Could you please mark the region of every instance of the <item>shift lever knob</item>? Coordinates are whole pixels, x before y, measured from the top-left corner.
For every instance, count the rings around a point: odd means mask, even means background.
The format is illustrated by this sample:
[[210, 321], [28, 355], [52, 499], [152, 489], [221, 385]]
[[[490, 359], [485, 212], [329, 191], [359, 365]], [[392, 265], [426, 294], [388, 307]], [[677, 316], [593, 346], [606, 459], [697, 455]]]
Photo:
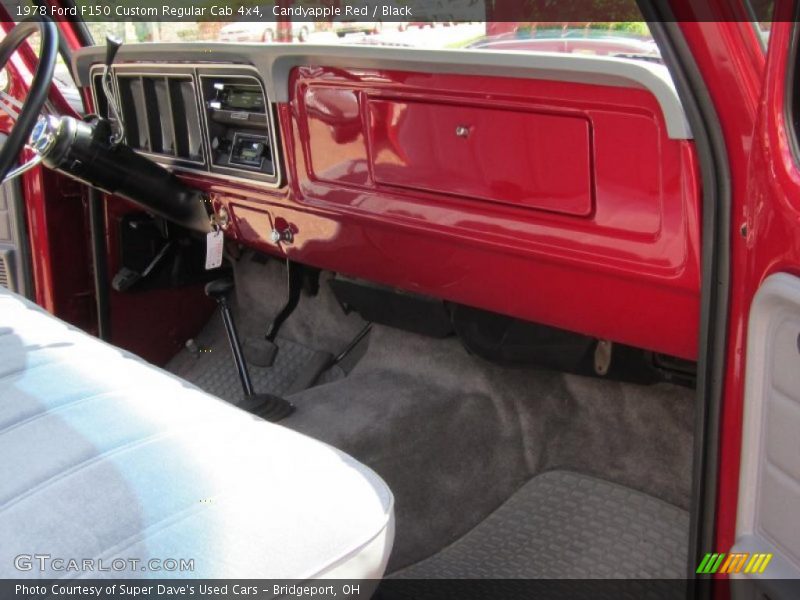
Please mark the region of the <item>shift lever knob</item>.
[[226, 296], [234, 287], [234, 283], [232, 279], [228, 277], [212, 280], [205, 285], [204, 291], [207, 296], [217, 301]]
[[123, 42], [119, 39], [109, 34], [106, 37], [106, 55], [105, 66], [110, 67], [113, 63], [117, 53]]

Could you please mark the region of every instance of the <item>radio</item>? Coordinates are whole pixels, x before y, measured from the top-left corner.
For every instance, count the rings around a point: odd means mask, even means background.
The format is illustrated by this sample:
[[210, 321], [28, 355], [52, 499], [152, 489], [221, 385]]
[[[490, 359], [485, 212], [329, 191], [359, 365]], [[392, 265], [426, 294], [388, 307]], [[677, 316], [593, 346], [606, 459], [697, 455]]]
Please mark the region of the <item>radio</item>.
[[258, 84], [228, 84], [221, 82], [214, 82], [214, 89], [216, 92], [216, 96], [214, 100], [210, 101], [210, 105], [216, 110], [235, 111], [243, 111], [247, 113], [265, 113], [265, 98]]
[[275, 177], [274, 154], [269, 133], [268, 104], [261, 82], [254, 77], [245, 75], [201, 74], [200, 80], [206, 111], [210, 142], [211, 169], [224, 172], [234, 170], [250, 173], [259, 173], [269, 177]]

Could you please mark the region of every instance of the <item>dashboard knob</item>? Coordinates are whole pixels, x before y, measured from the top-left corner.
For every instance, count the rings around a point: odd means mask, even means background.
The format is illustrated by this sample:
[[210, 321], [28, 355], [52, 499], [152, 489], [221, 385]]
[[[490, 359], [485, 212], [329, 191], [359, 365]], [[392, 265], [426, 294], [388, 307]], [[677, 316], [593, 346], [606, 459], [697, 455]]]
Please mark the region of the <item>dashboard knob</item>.
[[293, 242], [294, 235], [290, 227], [284, 228], [286, 229], [281, 230], [277, 228], [273, 228], [270, 233], [270, 240], [272, 243], [277, 245], [281, 243], [289, 243], [289, 244]]

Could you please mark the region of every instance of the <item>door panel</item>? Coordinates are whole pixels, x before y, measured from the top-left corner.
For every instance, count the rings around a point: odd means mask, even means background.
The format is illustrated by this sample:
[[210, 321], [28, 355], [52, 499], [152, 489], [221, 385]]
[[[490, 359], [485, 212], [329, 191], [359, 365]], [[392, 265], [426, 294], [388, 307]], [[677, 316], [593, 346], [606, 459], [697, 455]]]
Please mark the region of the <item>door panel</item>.
[[23, 250], [21, 245], [25, 241], [20, 239], [18, 230], [21, 222], [15, 206], [14, 193], [18, 193], [18, 186], [11, 184], [0, 185], [0, 285], [18, 293], [26, 294], [30, 291], [26, 289], [24, 273], [25, 267], [22, 262]]
[[[730, 309], [724, 395], [721, 411], [715, 546], [704, 550], [726, 552], [732, 547], [741, 550], [764, 548], [775, 556], [762, 578], [784, 577], [787, 569], [799, 577], [797, 554], [800, 537], [796, 509], [798, 503], [796, 470], [800, 459], [797, 428], [790, 441], [788, 429], [797, 417], [797, 372], [800, 367], [798, 348], [798, 278], [800, 274], [800, 158], [792, 142], [797, 117], [790, 101], [799, 93], [795, 70], [798, 33], [792, 1], [776, 3], [776, 16], [770, 32], [766, 69], [752, 80], [763, 82], [763, 88], [750, 88], [744, 79], [746, 62], [739, 60], [741, 68], [715, 63], [713, 56], [701, 53], [702, 44], [718, 46], [756, 31], [748, 24], [695, 24], [687, 29], [708, 81], [724, 127], [732, 172]], [[770, 593], [772, 600], [797, 595]], [[745, 43], [733, 49], [727, 54], [741, 53]], [[725, 35], [709, 35], [716, 29], [725, 29]], [[730, 81], [734, 76], [742, 80], [738, 86]]]
[[[780, 272], [767, 278], [755, 297], [749, 319], [744, 412], [744, 429], [736, 544], [731, 551], [773, 555], [764, 572], [743, 573], [739, 575], [757, 579], [800, 578], [800, 521], [797, 517], [797, 508], [800, 504], [800, 376], [800, 278]], [[767, 584], [762, 591], [770, 593], [772, 598], [782, 598]]]

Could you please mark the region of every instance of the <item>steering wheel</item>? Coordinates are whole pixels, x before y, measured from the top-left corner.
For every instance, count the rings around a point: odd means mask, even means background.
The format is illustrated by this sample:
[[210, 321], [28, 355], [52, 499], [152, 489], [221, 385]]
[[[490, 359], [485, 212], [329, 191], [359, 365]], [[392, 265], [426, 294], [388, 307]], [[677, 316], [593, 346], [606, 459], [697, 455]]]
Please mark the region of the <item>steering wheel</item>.
[[27, 38], [36, 33], [40, 33], [39, 61], [27, 96], [23, 103], [4, 91], [0, 91], [0, 110], [8, 114], [14, 122], [12, 127], [0, 149], [0, 183], [13, 178], [41, 162], [40, 156], [12, 170], [11, 169], [35, 126], [40, 113], [47, 99], [56, 64], [58, 48], [58, 28], [51, 19], [29, 18], [18, 23], [0, 42], [0, 69], [4, 69], [12, 55]]

